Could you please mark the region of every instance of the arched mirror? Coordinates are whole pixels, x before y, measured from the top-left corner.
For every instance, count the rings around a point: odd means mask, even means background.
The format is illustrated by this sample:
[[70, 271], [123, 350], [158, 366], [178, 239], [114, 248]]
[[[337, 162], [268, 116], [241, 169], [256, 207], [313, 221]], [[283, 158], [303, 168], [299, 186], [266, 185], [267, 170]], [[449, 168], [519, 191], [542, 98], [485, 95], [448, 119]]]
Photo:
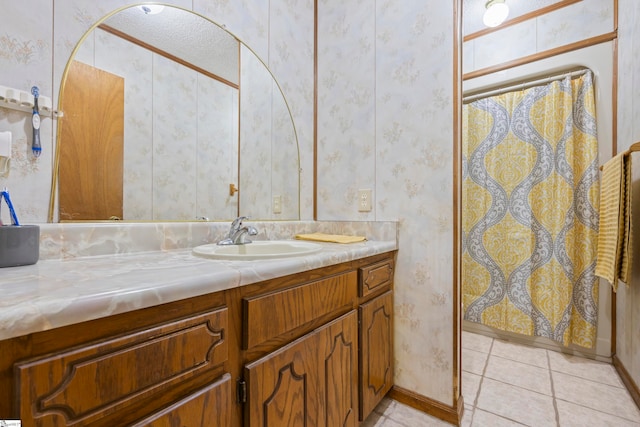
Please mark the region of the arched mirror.
[[58, 200], [57, 209], [50, 208], [49, 220], [72, 221], [123, 220], [127, 221], [230, 220], [241, 214], [256, 220], [299, 220], [299, 152], [295, 128], [289, 108], [279, 86], [268, 69], [250, 48], [224, 29], [206, 18], [183, 9], [166, 6], [157, 11], [145, 5], [129, 7], [115, 12], [94, 25], [78, 44], [66, 67], [60, 94], [60, 107], [63, 115], [60, 119], [53, 181]]

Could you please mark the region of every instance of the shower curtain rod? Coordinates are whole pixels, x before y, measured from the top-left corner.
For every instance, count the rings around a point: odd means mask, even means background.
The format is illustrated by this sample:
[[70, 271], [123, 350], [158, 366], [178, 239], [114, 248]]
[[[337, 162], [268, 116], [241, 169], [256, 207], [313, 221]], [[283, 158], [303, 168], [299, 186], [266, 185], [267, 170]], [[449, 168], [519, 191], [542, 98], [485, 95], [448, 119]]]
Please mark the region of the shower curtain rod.
[[587, 73], [590, 69], [582, 69], [576, 71], [565, 73], [536, 80], [524, 82], [485, 92], [467, 96], [468, 97], [463, 97], [463, 103], [471, 102], [475, 100], [505, 93], [518, 89], [523, 90], [535, 86], [551, 82], [557, 80], [561, 80], [567, 77], [575, 77]]

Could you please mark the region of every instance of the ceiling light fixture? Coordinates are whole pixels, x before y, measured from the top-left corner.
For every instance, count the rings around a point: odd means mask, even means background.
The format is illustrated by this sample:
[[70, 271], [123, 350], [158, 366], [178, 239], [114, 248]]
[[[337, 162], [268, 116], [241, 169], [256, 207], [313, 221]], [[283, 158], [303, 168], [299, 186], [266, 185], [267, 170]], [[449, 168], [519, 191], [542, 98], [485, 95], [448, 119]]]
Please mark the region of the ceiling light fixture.
[[161, 5], [142, 5], [138, 7], [145, 13], [145, 14], [150, 15], [161, 13], [165, 6]]
[[496, 27], [503, 23], [509, 14], [509, 10], [508, 6], [505, 2], [505, 0], [488, 0], [485, 5], [486, 9], [483, 18], [483, 22], [486, 26], [491, 27]]

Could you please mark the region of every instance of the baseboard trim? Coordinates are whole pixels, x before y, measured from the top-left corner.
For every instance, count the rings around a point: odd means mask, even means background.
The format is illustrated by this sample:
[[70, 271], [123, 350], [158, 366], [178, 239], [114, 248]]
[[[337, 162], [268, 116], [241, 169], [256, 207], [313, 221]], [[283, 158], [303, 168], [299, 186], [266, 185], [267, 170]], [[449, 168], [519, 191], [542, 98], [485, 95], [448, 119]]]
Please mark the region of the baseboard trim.
[[640, 390], [635, 382], [618, 357], [615, 354], [612, 359], [613, 365], [621, 378], [621, 379], [629, 392], [636, 405], [640, 408]]
[[454, 425], [459, 426], [462, 419], [464, 408], [463, 398], [461, 395], [457, 403], [457, 407], [447, 405], [398, 386], [393, 386], [388, 395], [392, 399], [416, 409]]

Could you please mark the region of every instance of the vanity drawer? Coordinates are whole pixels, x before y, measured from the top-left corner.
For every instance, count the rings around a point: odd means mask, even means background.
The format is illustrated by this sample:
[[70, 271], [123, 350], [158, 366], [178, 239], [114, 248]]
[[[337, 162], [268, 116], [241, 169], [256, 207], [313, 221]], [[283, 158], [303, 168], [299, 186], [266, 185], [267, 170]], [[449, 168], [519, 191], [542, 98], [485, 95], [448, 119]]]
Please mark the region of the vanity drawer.
[[233, 397], [231, 377], [228, 373], [217, 381], [202, 388], [173, 404], [135, 424], [130, 427], [153, 427], [186, 426], [227, 427], [231, 425]]
[[394, 263], [393, 259], [387, 259], [374, 264], [359, 268], [359, 296], [364, 297], [376, 291], [387, 287], [391, 285], [393, 281], [394, 271]]
[[104, 341], [91, 343], [47, 356], [15, 364], [16, 385], [19, 402], [20, 415], [25, 425], [54, 426], [79, 424], [84, 425], [125, 411], [132, 405], [139, 405], [142, 400], [152, 407], [171, 395], [171, 389], [199, 375], [215, 376], [228, 358], [227, 330], [228, 326], [228, 311], [225, 306], [217, 309]]
[[356, 298], [357, 288], [357, 271], [351, 271], [339, 275], [262, 295], [243, 298], [243, 349], [249, 349], [286, 334], [306, 325], [313, 325], [314, 321], [346, 307], [352, 307]]

